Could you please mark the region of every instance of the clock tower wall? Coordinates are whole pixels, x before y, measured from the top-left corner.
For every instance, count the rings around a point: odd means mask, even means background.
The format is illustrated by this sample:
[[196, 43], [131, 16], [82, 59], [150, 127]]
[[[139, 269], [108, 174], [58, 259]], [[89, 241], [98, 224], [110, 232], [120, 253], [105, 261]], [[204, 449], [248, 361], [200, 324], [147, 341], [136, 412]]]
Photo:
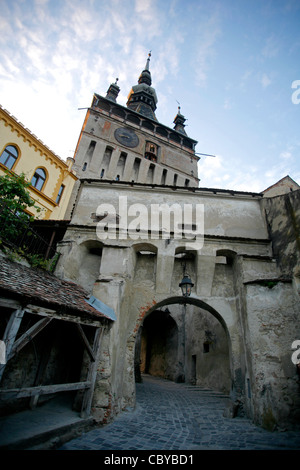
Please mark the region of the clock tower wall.
[[160, 125], [155, 127], [150, 120], [140, 119], [127, 110], [127, 114], [120, 116], [123, 111], [123, 106], [115, 105], [113, 110], [109, 112], [98, 107], [89, 109], [82, 129], [75, 156], [75, 168], [79, 178], [85, 178], [134, 182], [149, 184], [198, 187], [197, 168], [198, 157], [196, 157], [193, 149], [184, 147], [182, 140], [174, 133], [165, 131], [164, 136]]

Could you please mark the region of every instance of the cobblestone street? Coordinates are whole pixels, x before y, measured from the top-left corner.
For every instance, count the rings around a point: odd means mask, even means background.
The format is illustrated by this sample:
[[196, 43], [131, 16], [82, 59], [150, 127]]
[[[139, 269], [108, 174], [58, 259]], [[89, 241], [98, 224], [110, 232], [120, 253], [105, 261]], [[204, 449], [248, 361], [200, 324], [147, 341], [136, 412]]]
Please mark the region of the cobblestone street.
[[137, 404], [135, 410], [123, 412], [114, 422], [102, 428], [95, 429], [63, 445], [60, 450], [198, 450], [300, 450], [300, 433], [288, 431], [284, 432], [269, 432], [252, 424], [248, 419], [237, 417], [233, 419], [224, 417], [223, 413], [228, 399], [225, 395], [185, 384], [178, 384], [149, 376], [143, 376], [143, 383], [137, 385]]

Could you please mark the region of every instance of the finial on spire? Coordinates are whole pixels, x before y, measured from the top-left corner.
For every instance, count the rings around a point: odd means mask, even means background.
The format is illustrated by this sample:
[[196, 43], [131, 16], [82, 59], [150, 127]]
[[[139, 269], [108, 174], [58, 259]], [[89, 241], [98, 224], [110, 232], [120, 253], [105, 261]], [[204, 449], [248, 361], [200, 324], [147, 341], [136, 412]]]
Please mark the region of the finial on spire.
[[149, 71], [149, 67], [151, 54], [151, 50], [148, 54], [148, 57], [146, 63], [145, 70]]
[[117, 83], [119, 79], [120, 78], [116, 78], [115, 85], [117, 85]]

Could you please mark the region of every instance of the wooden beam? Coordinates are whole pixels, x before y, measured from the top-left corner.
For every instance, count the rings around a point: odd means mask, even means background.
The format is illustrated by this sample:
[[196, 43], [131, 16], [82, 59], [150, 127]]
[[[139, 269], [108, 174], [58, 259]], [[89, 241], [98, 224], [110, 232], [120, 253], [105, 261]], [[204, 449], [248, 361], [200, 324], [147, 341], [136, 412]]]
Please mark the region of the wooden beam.
[[94, 362], [96, 359], [93, 351], [83, 330], [80, 324], [77, 323], [76, 326], [79, 332], [80, 336], [80, 337], [86, 348], [88, 353], [89, 354], [92, 361]]
[[3, 307], [15, 309], [20, 309], [21, 307], [21, 303], [15, 300], [2, 297], [0, 297], [0, 306]]
[[53, 318], [47, 317], [40, 320], [30, 328], [17, 340], [15, 342], [12, 348], [10, 353], [7, 357], [7, 360], [9, 360], [18, 352], [32, 339], [41, 331], [45, 328], [45, 326], [51, 322]]
[[80, 315], [60, 313], [60, 311], [52, 310], [42, 307], [30, 304], [28, 304], [25, 309], [27, 313], [36, 314], [42, 316], [50, 316], [59, 320], [66, 321], [74, 323], [79, 323], [84, 324], [95, 327], [99, 327], [103, 325], [103, 322], [105, 322], [108, 320], [105, 318], [99, 318], [99, 320], [81, 317]]
[[84, 393], [82, 404], [81, 413], [81, 418], [86, 418], [90, 416], [92, 402], [97, 373], [97, 369], [99, 361], [101, 348], [102, 344], [102, 339], [104, 332], [104, 328], [97, 328], [95, 333], [93, 346], [93, 350], [95, 357], [95, 362], [90, 361], [89, 369], [87, 379], [91, 384], [90, 388]]
[[85, 381], [87, 382], [81, 382], [61, 384], [50, 385], [24, 388], [14, 389], [0, 390], [0, 398], [4, 400], [10, 400], [16, 398], [31, 397], [37, 395], [42, 395], [55, 393], [76, 390], [89, 389], [91, 386], [91, 382]]

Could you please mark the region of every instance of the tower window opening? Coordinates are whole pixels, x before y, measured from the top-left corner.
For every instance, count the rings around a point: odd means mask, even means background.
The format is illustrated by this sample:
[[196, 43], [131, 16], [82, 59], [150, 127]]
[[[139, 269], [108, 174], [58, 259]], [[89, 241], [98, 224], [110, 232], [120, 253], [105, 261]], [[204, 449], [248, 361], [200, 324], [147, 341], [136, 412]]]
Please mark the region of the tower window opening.
[[90, 162], [91, 160], [95, 149], [96, 143], [96, 142], [92, 140], [90, 143], [87, 151], [86, 154], [87, 160], [88, 158]]
[[105, 171], [106, 170], [102, 169], [100, 174], [100, 178], [103, 178], [104, 176]]
[[164, 185], [166, 184], [167, 172], [166, 168], [165, 170], [164, 168], [162, 175], [162, 177], [161, 184]]
[[210, 344], [208, 342], [204, 342], [203, 345], [203, 353], [209, 353], [210, 348]]
[[157, 162], [158, 152], [158, 146], [155, 144], [150, 142], [146, 142], [145, 152], [144, 157], [149, 160], [155, 162]]
[[86, 171], [87, 166], [87, 162], [85, 162], [83, 166], [82, 171]]

